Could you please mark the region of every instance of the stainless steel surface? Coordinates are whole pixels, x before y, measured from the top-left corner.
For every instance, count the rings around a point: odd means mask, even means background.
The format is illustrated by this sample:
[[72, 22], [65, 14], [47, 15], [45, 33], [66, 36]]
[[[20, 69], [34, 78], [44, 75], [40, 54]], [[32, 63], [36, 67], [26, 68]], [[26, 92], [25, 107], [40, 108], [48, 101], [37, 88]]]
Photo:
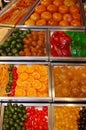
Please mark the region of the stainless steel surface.
[[51, 84], [52, 88], [51, 92], [52, 91], [53, 102], [86, 102], [86, 97], [82, 98], [84, 97], [56, 97], [55, 94], [54, 79], [54, 72], [53, 71], [54, 67], [60, 66], [59, 67], [63, 66], [67, 66], [68, 67], [73, 66], [77, 67], [86, 66], [86, 64], [84, 63], [51, 63], [51, 68], [52, 78], [52, 82], [51, 80], [52, 84], [51, 82], [52, 86]]

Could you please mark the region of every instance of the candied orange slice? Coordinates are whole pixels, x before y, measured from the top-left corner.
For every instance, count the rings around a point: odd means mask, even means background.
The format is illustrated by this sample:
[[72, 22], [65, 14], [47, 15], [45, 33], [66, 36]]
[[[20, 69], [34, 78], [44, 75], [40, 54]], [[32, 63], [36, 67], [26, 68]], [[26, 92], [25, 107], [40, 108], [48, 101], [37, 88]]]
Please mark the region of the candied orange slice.
[[41, 92], [43, 93], [38, 92], [37, 95], [39, 97], [47, 97], [48, 95], [48, 93], [43, 92], [45, 93]]
[[42, 87], [42, 83], [38, 80], [34, 80], [32, 83], [33, 88], [36, 89], [40, 89]]
[[33, 64], [34, 70], [39, 72], [41, 68], [41, 65], [37, 64], [35, 64], [34, 66]]
[[47, 66], [41, 65], [40, 75], [41, 73], [42, 77], [44, 75], [48, 75], [48, 70]]
[[24, 72], [20, 74], [19, 77], [22, 81], [24, 81], [28, 79], [28, 74]]
[[31, 86], [31, 82], [25, 81], [23, 82], [22, 83], [23, 89], [28, 90]]
[[35, 71], [35, 72], [32, 73], [33, 78], [35, 79], [39, 79], [40, 78], [40, 74], [39, 73]]
[[30, 87], [26, 93], [27, 93], [27, 96], [33, 97], [37, 96], [36, 90], [32, 87]]
[[22, 73], [26, 71], [27, 69], [27, 65], [19, 65], [17, 71], [19, 72], [17, 73]]
[[41, 76], [39, 80], [42, 82], [46, 82], [45, 81], [47, 82], [48, 80], [48, 76], [46, 74], [45, 76]]
[[16, 88], [15, 91], [15, 96], [26, 96], [26, 92], [22, 89]]
[[46, 93], [48, 90], [48, 85], [42, 84], [42, 87], [38, 90], [41, 92], [45, 91]]
[[34, 67], [32, 66], [28, 66], [26, 71], [28, 72], [26, 73], [33, 73], [34, 71]]
[[34, 78], [30, 75], [29, 74], [27, 81], [28, 82], [32, 83], [33, 81], [34, 83]]

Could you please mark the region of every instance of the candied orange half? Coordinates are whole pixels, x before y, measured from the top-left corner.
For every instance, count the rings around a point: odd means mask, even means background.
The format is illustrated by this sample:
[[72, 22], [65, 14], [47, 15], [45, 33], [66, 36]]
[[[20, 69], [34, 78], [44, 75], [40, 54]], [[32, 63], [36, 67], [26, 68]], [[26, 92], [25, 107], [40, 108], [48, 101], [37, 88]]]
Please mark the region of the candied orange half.
[[26, 71], [27, 69], [27, 65], [19, 65], [17, 71], [19, 72], [17, 73], [22, 73]]
[[36, 90], [32, 87], [30, 87], [26, 93], [27, 93], [27, 96], [33, 97], [37, 96]]
[[34, 82], [32, 82], [32, 85], [34, 89], [40, 89], [42, 86], [41, 82], [38, 80], [34, 80]]
[[35, 72], [32, 73], [33, 78], [35, 79], [39, 79], [40, 78], [40, 74], [39, 73], [35, 71]]
[[28, 74], [25, 72], [24, 72], [20, 74], [19, 77], [22, 81], [24, 81], [28, 79]]
[[17, 88], [15, 90], [15, 96], [26, 96], [26, 93], [23, 89]]

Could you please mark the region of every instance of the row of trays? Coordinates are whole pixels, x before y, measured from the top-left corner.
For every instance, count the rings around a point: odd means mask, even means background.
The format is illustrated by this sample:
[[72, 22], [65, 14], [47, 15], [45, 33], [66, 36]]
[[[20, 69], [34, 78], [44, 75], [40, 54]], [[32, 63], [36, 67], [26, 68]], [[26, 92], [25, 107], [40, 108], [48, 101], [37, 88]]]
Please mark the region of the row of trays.
[[53, 130], [60, 129], [62, 128], [67, 130], [71, 128], [71, 130], [76, 129], [74, 130], [79, 130], [80, 128], [85, 129], [86, 123], [85, 125], [86, 119], [86, 104], [69, 104], [65, 103], [59, 104], [46, 104], [40, 103], [42, 104], [20, 103], [14, 103], [10, 102], [8, 103], [2, 103], [0, 107], [0, 113], [1, 111], [0, 118], [0, 129], [3, 130], [8, 130], [9, 128], [13, 130], [14, 129], [18, 130], [21, 129], [27, 130], [28, 129], [26, 128], [35, 130], [37, 128], [39, 130], [39, 129], [44, 130]]
[[[3, 60], [20, 60], [39, 61], [85, 61], [86, 59], [86, 53], [85, 49], [86, 45], [86, 37], [85, 30], [81, 29], [71, 28], [69, 29], [65, 27], [66, 28], [53, 28], [47, 29], [39, 27], [39, 28], [26, 27], [20, 26], [22, 27], [10, 27], [0, 26], [0, 35], [1, 33], [0, 40], [0, 59]], [[2, 33], [3, 32], [5, 33]]]
[[[61, 25], [55, 24], [53, 27], [52, 21], [50, 21], [50, 25], [48, 24], [44, 24], [42, 25], [42, 22], [40, 25], [39, 22], [37, 22], [38, 19], [37, 18], [39, 12], [38, 12], [39, 10], [41, 14], [40, 15], [44, 12], [48, 12], [52, 14], [52, 13], [54, 14], [55, 13], [59, 13], [58, 10], [56, 11], [52, 9], [48, 8], [50, 9], [48, 10], [49, 9], [45, 10], [43, 9], [46, 8], [45, 6], [44, 8], [45, 4], [42, 6], [44, 7], [42, 10], [42, 7], [40, 11], [38, 8], [37, 12], [35, 12], [36, 8], [37, 7], [41, 5], [42, 5], [42, 0], [34, 0], [31, 5], [31, 2], [32, 1], [28, 1], [29, 4], [28, 5], [26, 0], [25, 3], [23, 1], [20, 6], [19, 3], [20, 1], [13, 0], [13, 1], [8, 4], [0, 13], [0, 25], [7, 25], [11, 26], [9, 25], [13, 26], [22, 25], [27, 27], [30, 26], [35, 26], [33, 27], [38, 26], [36, 27], [40, 26], [43, 26], [43, 28], [56, 27], [54, 26], [63, 27], [63, 24]], [[81, 28], [85, 28], [85, 19], [84, 6], [81, 0], [79, 0], [75, 3], [72, 4], [76, 6], [78, 5], [79, 9], [80, 19], [81, 25], [79, 25], [76, 23], [78, 25], [74, 25], [74, 26], [78, 28], [78, 27]], [[46, 23], [46, 18], [48, 21], [49, 19], [47, 19], [48, 17], [47, 18], [44, 15], [43, 18], [45, 21]], [[69, 27], [73, 27], [73, 25], [64, 25], [64, 26]], [[60, 14], [63, 15], [67, 13], [70, 15], [70, 13], [69, 12], [65, 12], [65, 13]], [[36, 25], [32, 23], [36, 22], [34, 21], [35, 19], [36, 17], [36, 20], [37, 24]], [[51, 5], [50, 4], [54, 5], [52, 1], [50, 1], [52, 2], [47, 5]], [[32, 15], [35, 17], [35, 18], [32, 18], [31, 20], [31, 15]], [[36, 13], [37, 13], [37, 16], [34, 16], [33, 14]], [[22, 12], [22, 11], [25, 7], [25, 10]], [[73, 0], [71, 3], [74, 2]], [[22, 5], [23, 2], [24, 5]], [[14, 11], [15, 13], [12, 12]], [[17, 10], [17, 15], [16, 13]], [[20, 10], [21, 12], [19, 12]], [[10, 18], [10, 22], [9, 20]], [[19, 15], [20, 14], [22, 15]]]
[[0, 101], [8, 101], [10, 100], [18, 102], [18, 101], [22, 102], [20, 101], [28, 102], [26, 101], [33, 102], [59, 102], [57, 101], [64, 102], [69, 102], [73, 101], [74, 102], [78, 102], [85, 101], [86, 99], [86, 64], [81, 64], [83, 63], [78, 64], [70, 63], [50, 63], [52, 64], [45, 62], [34, 62], [36, 63], [30, 62], [0, 62], [0, 74], [1, 72], [0, 81], [1, 86], [0, 89]]

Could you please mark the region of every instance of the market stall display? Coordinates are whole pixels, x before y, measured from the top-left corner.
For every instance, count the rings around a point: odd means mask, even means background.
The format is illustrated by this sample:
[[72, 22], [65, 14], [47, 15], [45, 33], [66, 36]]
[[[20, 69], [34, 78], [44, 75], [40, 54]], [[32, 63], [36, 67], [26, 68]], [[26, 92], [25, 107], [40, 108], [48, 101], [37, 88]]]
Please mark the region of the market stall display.
[[[5, 30], [3, 34], [1, 34], [1, 38], [5, 39], [3, 40], [5, 41], [1, 41], [0, 50], [0, 56], [16, 56], [15, 58], [16, 60], [16, 57], [22, 57], [24, 59], [23, 57], [27, 57], [29, 60], [29, 58], [32, 59], [30, 58], [37, 60], [43, 59], [44, 60], [48, 60], [48, 50], [49, 46], [48, 48], [47, 38], [48, 40], [47, 35], [47, 31], [44, 29], [32, 29], [26, 28], [28, 29], [22, 28], [10, 28], [10, 32], [8, 36], [8, 32], [6, 36], [4, 33], [5, 33]], [[3, 30], [4, 29], [0, 30], [3, 31]], [[4, 34], [4, 38], [3, 36]], [[8, 28], [7, 29], [8, 31]]]
[[86, 115], [85, 117], [86, 111], [86, 106], [82, 104], [77, 105], [71, 104], [70, 105], [66, 104], [58, 104], [60, 105], [53, 104], [53, 109], [52, 107], [53, 115], [53, 123], [54, 121], [52, 129], [53, 128], [54, 130], [61, 129], [66, 130], [64, 129], [69, 130], [69, 129], [72, 130], [83, 130], [81, 129], [85, 130], [86, 126], [85, 122], [86, 120]]
[[86, 67], [85, 65], [81, 65], [81, 66], [74, 64], [76, 65], [72, 64], [63, 64], [65, 65], [57, 64], [53, 64], [52, 67], [52, 74], [53, 72], [52, 79], [52, 85], [54, 88], [53, 87], [54, 95], [52, 96], [56, 96], [53, 98], [56, 98], [58, 101], [58, 98], [66, 98], [64, 97], [69, 98], [69, 97], [73, 98], [86, 98], [86, 93], [85, 89], [86, 83], [85, 84], [86, 77], [85, 72], [86, 74]]
[[31, 104], [31, 106], [28, 102], [28, 104], [22, 104], [24, 103], [18, 104], [20, 103], [16, 104], [18, 103], [6, 103], [8, 104], [3, 104], [2, 109], [2, 129], [0, 125], [1, 130], [5, 130], [4, 129], [6, 130], [10, 128], [12, 129], [25, 130], [31, 129], [36, 130], [48, 130], [50, 126], [49, 125], [49, 105], [47, 104], [48, 105], [43, 104], [39, 105], [41, 104]]
[[86, 130], [86, 34], [85, 17], [84, 12], [85, 8], [81, 0], [19, 0], [12, 0], [6, 7], [0, 11], [0, 130], [63, 130]]
[[50, 33], [50, 37], [51, 51], [51, 55], [54, 57], [86, 57], [86, 36], [85, 32], [79, 31], [72, 31], [74, 30], [70, 31], [71, 30], [65, 31], [58, 30], [52, 31], [51, 29]]
[[2, 74], [1, 77], [1, 84], [2, 82], [0, 89], [1, 93], [0, 94], [1, 97], [8, 96], [8, 97], [12, 96], [17, 97], [40, 97], [41, 98], [45, 97], [49, 97], [49, 96], [51, 92], [48, 91], [50, 91], [50, 87], [49, 82], [50, 82], [49, 75], [49, 66], [46, 64], [39, 63], [41, 64], [39, 64], [35, 63], [33, 64], [16, 64], [18, 65], [10, 64], [1, 64], [0, 67], [1, 68], [0, 73]]
[[19, 0], [17, 1], [15, 1], [14, 4], [10, 5], [10, 6], [6, 11], [2, 12], [1, 11], [0, 20], [0, 24], [3, 24], [14, 25], [18, 24], [23, 17], [27, 14], [28, 10], [30, 10], [36, 2], [36, 0], [21, 0], [23, 1]]
[[37, 6], [36, 5], [32, 12], [26, 17], [26, 22], [25, 20], [24, 25], [33, 26], [83, 26], [82, 14], [80, 2], [75, 0], [53, 0], [55, 1], [51, 0], [52, 1], [46, 0], [42, 0], [42, 2], [41, 0]]

